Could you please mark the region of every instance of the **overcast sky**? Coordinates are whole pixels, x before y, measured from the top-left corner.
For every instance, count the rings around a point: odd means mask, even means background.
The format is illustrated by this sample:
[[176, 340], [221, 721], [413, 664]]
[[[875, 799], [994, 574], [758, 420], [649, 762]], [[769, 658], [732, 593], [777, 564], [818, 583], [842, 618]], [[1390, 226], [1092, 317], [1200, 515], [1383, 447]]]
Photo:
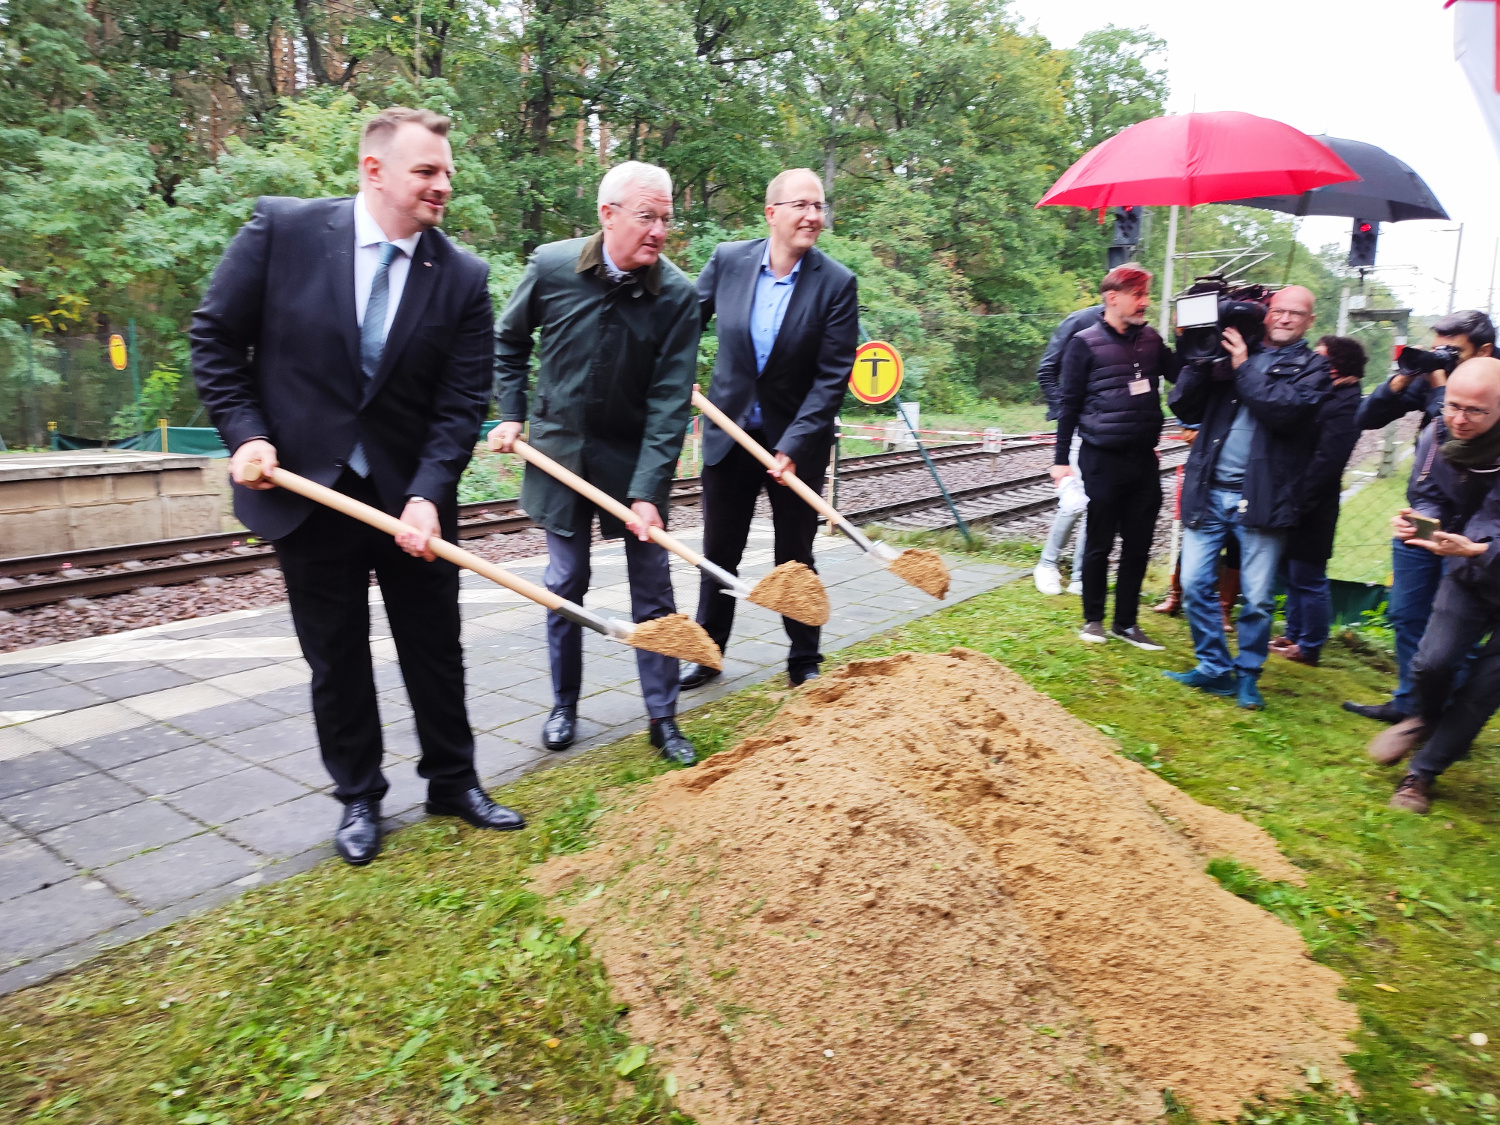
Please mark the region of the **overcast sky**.
[[[1308, 133], [1351, 138], [1378, 145], [1410, 164], [1427, 182], [1455, 222], [1417, 221], [1382, 225], [1377, 261], [1383, 268], [1379, 275], [1420, 314], [1446, 311], [1459, 221], [1465, 224], [1457, 294], [1458, 307], [1487, 307], [1492, 261], [1500, 231], [1500, 164], [1469, 86], [1453, 57], [1453, 15], [1437, 0], [1295, 0], [1261, 8], [1196, 0], [1012, 0], [1011, 11], [1059, 47], [1072, 47], [1083, 33], [1108, 24], [1148, 28], [1168, 42], [1169, 112], [1243, 110], [1284, 121]], [[1347, 250], [1350, 219], [1311, 216], [1303, 220], [1302, 241], [1314, 247], [1336, 240]]]

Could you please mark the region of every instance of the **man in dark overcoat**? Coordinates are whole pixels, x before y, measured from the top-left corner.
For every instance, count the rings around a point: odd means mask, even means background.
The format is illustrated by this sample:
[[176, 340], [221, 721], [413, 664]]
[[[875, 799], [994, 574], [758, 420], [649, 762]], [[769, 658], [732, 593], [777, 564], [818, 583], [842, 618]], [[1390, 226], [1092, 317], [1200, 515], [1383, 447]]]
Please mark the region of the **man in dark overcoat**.
[[[597, 511], [602, 537], [624, 536], [633, 617], [636, 623], [676, 612], [667, 553], [649, 539], [648, 527], [665, 527], [672, 484], [688, 421], [701, 325], [693, 283], [660, 253], [673, 221], [671, 180], [662, 168], [631, 161], [610, 169], [599, 186], [601, 232], [538, 247], [500, 319], [494, 350], [501, 422], [489, 436], [491, 449], [508, 452], [529, 417], [531, 445], [631, 508], [636, 518], [626, 527], [605, 512]], [[594, 504], [528, 463], [523, 480], [520, 505], [546, 531], [549, 559], [544, 580], [550, 591], [581, 604], [589, 586]], [[575, 740], [582, 679], [581, 626], [553, 612], [547, 622], [554, 705], [542, 731], [548, 749], [563, 750]], [[674, 658], [638, 649], [635, 654], [654, 745], [670, 760], [689, 765], [696, 759], [693, 747], [677, 726], [678, 664]], [[533, 335], [540, 329], [540, 354], [534, 390], [529, 391]]]
[[[465, 704], [457, 568], [428, 550], [429, 537], [456, 538], [457, 482], [471, 455], [488, 402], [492, 314], [485, 262], [457, 247], [438, 230], [452, 189], [448, 119], [426, 110], [390, 108], [367, 121], [360, 144], [360, 192], [354, 199], [262, 199], [229, 246], [193, 319], [190, 337], [197, 393], [232, 454], [236, 514], [252, 532], [274, 541], [300, 645], [312, 673], [312, 703], [322, 755], [344, 810], [333, 844], [350, 865], [369, 863], [380, 848], [380, 802], [389, 787], [381, 771], [382, 741], [369, 640], [369, 575], [374, 570], [413, 709], [430, 814], [453, 815], [481, 828], [519, 829], [522, 817], [494, 803], [479, 785]], [[396, 516], [413, 529], [394, 540], [360, 522], [245, 474], [252, 463], [267, 471], [279, 465]]]

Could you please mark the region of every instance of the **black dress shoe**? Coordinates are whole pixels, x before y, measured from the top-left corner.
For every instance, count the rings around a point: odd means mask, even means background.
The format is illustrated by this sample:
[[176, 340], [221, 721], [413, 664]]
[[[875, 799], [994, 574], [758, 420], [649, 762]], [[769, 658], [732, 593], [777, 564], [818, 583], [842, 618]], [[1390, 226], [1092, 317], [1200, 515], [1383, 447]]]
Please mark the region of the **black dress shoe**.
[[336, 851], [349, 865], [360, 866], [368, 864], [379, 854], [381, 842], [380, 805], [379, 800], [357, 799], [345, 805], [339, 826], [334, 835], [333, 840]]
[[553, 708], [543, 726], [543, 742], [547, 750], [560, 751], [571, 745], [576, 736], [576, 708], [558, 705]]
[[793, 672], [789, 671], [788, 676], [790, 686], [794, 688], [799, 687], [805, 683], [820, 678], [820, 672], [815, 668], [806, 670], [798, 671]]
[[650, 728], [650, 740], [652, 745], [660, 750], [663, 758], [681, 765], [693, 765], [697, 761], [696, 752], [692, 744], [679, 729], [674, 718], [651, 719]]
[[686, 663], [679, 674], [679, 690], [690, 690], [720, 676], [722, 672], [702, 664], [692, 663]]
[[476, 828], [498, 830], [515, 830], [525, 827], [524, 818], [517, 812], [493, 801], [481, 787], [475, 786], [462, 792], [439, 795], [430, 793], [425, 808], [429, 815], [458, 817]]
[[1350, 701], [1344, 701], [1341, 707], [1346, 711], [1376, 721], [1392, 724], [1398, 723], [1413, 716], [1396, 708], [1390, 703], [1375, 705], [1368, 705], [1360, 704]]

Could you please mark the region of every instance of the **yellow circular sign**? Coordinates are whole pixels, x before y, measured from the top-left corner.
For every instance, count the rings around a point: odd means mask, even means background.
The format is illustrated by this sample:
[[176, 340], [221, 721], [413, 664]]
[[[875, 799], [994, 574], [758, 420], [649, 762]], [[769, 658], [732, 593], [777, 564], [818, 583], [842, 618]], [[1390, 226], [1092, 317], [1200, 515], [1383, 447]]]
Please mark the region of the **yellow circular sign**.
[[904, 370], [899, 352], [891, 344], [881, 341], [870, 341], [858, 347], [849, 385], [850, 391], [862, 402], [873, 405], [885, 402], [895, 395], [901, 386]]
[[126, 343], [123, 337], [118, 334], [112, 334], [109, 339], [108, 352], [113, 367], [117, 370], [124, 370], [128, 362]]

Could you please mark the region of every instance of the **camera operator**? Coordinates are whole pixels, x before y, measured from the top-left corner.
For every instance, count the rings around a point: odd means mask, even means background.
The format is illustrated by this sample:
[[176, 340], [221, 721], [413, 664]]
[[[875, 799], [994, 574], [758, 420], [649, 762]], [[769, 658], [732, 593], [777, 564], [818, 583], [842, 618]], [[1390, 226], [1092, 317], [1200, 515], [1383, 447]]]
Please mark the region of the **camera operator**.
[[[1434, 339], [1431, 349], [1405, 348], [1398, 359], [1398, 371], [1375, 389], [1362, 403], [1355, 423], [1363, 430], [1380, 429], [1413, 411], [1421, 411], [1423, 430], [1442, 413], [1447, 378], [1459, 363], [1493, 354], [1496, 336], [1490, 317], [1476, 310], [1463, 310], [1443, 317], [1433, 325]], [[1443, 572], [1444, 560], [1423, 550], [1406, 550], [1399, 537], [1392, 543], [1392, 584], [1387, 600], [1387, 616], [1394, 630], [1398, 669], [1398, 688], [1391, 700], [1380, 704], [1343, 703], [1344, 710], [1378, 721], [1396, 724], [1416, 712], [1416, 696], [1410, 667], [1427, 624]], [[1414, 460], [1407, 492], [1408, 503], [1414, 507], [1421, 458]]]
[[[1391, 520], [1400, 551], [1430, 554], [1445, 564], [1427, 626], [1411, 666], [1417, 711], [1376, 736], [1368, 748], [1371, 759], [1388, 766], [1416, 751], [1390, 802], [1390, 807], [1418, 813], [1429, 811], [1433, 782], [1449, 766], [1466, 755], [1473, 740], [1500, 704], [1500, 359], [1477, 357], [1457, 366], [1448, 385], [1440, 421], [1426, 428], [1417, 446], [1418, 471], [1411, 487], [1412, 505]], [[1443, 530], [1416, 526], [1420, 515], [1439, 521]]]
[[[1257, 681], [1267, 656], [1274, 602], [1274, 579], [1288, 529], [1295, 526], [1308, 502], [1304, 477], [1317, 445], [1317, 414], [1331, 392], [1328, 360], [1310, 349], [1303, 338], [1314, 321], [1314, 295], [1304, 287], [1292, 286], [1275, 293], [1264, 315], [1264, 346], [1233, 326], [1223, 328], [1222, 341], [1229, 358], [1187, 364], [1168, 400], [1173, 411], [1186, 424], [1202, 423], [1185, 470], [1181, 507], [1184, 529], [1182, 591], [1199, 663], [1193, 669], [1164, 676], [1209, 693], [1236, 697], [1240, 708], [1264, 708]], [[1241, 581], [1245, 604], [1237, 623], [1239, 654], [1231, 662], [1216, 588], [1217, 566], [1224, 540], [1233, 535], [1241, 548]]]
[[[1061, 553], [1076, 525], [1079, 529], [1074, 550], [1073, 572], [1068, 590], [1072, 595], [1081, 593], [1082, 562], [1086, 551], [1086, 521], [1081, 521], [1084, 509], [1061, 503], [1053, 521], [1039, 561], [1033, 572], [1035, 587], [1045, 595], [1057, 595], [1063, 592], [1058, 566]], [[1048, 405], [1047, 419], [1055, 422], [1060, 416], [1062, 408], [1059, 374], [1065, 349], [1077, 333], [1100, 322], [1104, 314], [1104, 304], [1098, 304], [1070, 313], [1053, 333], [1038, 364], [1037, 379]], [[1069, 464], [1077, 475], [1081, 437], [1075, 432], [1069, 446]]]
[[[1074, 431], [1082, 438], [1077, 460], [1087, 494], [1087, 548], [1082, 567], [1083, 627], [1078, 636], [1085, 641], [1102, 644], [1111, 636], [1144, 650], [1161, 650], [1138, 626], [1138, 603], [1161, 499], [1159, 461], [1154, 450], [1163, 425], [1160, 382], [1176, 380], [1177, 359], [1146, 321], [1151, 274], [1133, 262], [1109, 270], [1100, 286], [1105, 311], [1102, 321], [1078, 333], [1065, 349], [1061, 370], [1061, 406], [1052, 478], [1058, 485], [1075, 471], [1067, 461]], [[1107, 635], [1103, 623], [1107, 592], [1108, 560], [1118, 532], [1121, 542], [1112, 628]]]

